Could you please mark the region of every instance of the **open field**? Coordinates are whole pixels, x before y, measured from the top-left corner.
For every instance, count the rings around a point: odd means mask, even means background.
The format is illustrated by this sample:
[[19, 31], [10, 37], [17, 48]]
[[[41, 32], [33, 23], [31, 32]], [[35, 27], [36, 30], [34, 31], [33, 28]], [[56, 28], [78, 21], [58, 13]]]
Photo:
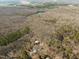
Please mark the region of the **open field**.
[[[7, 45], [2, 43], [4, 45], [0, 46], [0, 58], [5, 59], [13, 59], [11, 58], [16, 59], [47, 59], [45, 58], [54, 59], [79, 59], [79, 7], [75, 6], [59, 6], [59, 7], [52, 9], [46, 10], [48, 11], [41, 13], [37, 13], [37, 14], [35, 13], [39, 10], [35, 9], [30, 9], [22, 7], [20, 8], [2, 8], [1, 6], [0, 12], [1, 10], [0, 15], [1, 15], [0, 18], [0, 32], [3, 36], [4, 33], [5, 37], [7, 35], [8, 39], [9, 40], [10, 40], [8, 44]], [[10, 34], [6, 35], [6, 34], [10, 32]], [[13, 42], [10, 43], [10, 41], [11, 41]], [[4, 10], [5, 12], [5, 13], [3, 12]], [[17, 31], [18, 29], [19, 31], [19, 32]], [[30, 16], [27, 15], [29, 14]], [[0, 42], [2, 42], [1, 40]], [[8, 36], [9, 35], [11, 36]]]
[[25, 21], [26, 19], [27, 21], [27, 16], [33, 14], [37, 12], [37, 10], [35, 9], [33, 9], [25, 7], [0, 7], [0, 32], [1, 34], [5, 34], [9, 32], [17, 30], [22, 27], [22, 25]]

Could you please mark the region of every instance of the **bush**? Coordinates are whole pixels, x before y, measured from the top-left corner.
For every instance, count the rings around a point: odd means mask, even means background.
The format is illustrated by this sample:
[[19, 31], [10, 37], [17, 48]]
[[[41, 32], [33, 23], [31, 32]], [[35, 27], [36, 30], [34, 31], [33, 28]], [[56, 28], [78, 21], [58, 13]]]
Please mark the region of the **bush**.
[[73, 58], [77, 58], [78, 59], [77, 56], [72, 56], [74, 55], [73, 50], [73, 46], [74, 46], [76, 45], [71, 43], [74, 42], [75, 43], [76, 41], [76, 44], [79, 44], [79, 28], [71, 25], [62, 25], [61, 27], [57, 28], [55, 32], [53, 34], [52, 38], [49, 43], [50, 46], [55, 48], [57, 53], [59, 53], [63, 52], [63, 58], [72, 59]]
[[0, 36], [0, 44], [1, 46], [6, 45], [20, 38], [26, 34], [29, 34], [30, 30], [30, 28], [29, 27], [25, 27], [25, 28], [19, 30], [15, 32], [12, 32], [8, 34], [5, 36]]

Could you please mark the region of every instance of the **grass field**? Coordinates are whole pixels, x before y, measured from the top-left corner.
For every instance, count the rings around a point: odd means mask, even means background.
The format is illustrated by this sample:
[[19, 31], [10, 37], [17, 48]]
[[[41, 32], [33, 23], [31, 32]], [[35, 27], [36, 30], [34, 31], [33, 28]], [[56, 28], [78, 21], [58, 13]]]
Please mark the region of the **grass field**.
[[[45, 12], [41, 13], [34, 14], [27, 17], [25, 17], [25, 13], [18, 15], [20, 16], [13, 15], [15, 16], [5, 16], [7, 18], [3, 18], [5, 17], [3, 16], [0, 16], [1, 17], [1, 21], [0, 24], [3, 26], [0, 26], [1, 30], [0, 32], [3, 36], [3, 33], [6, 37], [5, 38], [2, 36], [0, 38], [0, 45], [3, 45], [1, 46], [0, 47], [0, 52], [1, 58], [5, 59], [5, 55], [7, 58], [7, 59], [11, 58], [22, 59], [47, 59], [45, 58], [54, 59], [79, 59], [79, 7], [77, 6], [59, 6], [53, 9], [47, 9]], [[3, 22], [4, 19], [7, 22]], [[12, 19], [11, 21], [9, 20]], [[7, 38], [7, 40], [5, 39], [6, 38]]]

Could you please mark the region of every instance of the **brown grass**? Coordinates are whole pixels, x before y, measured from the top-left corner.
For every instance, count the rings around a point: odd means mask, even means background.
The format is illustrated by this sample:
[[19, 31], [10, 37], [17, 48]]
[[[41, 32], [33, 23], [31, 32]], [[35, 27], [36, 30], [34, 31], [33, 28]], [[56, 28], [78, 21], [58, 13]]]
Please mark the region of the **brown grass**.
[[[30, 40], [27, 45], [27, 43], [24, 44], [24, 46], [22, 56], [20, 56], [21, 54], [21, 52], [19, 56], [23, 58], [24, 59], [25, 59], [27, 55], [26, 54], [27, 51], [29, 52], [27, 54], [28, 54], [33, 51], [33, 47], [34, 49], [37, 45], [38, 47], [38, 52], [32, 55], [31, 58], [34, 58], [32, 57], [37, 56], [37, 58], [36, 59], [42, 58], [43, 59], [44, 59], [44, 57], [48, 56], [52, 59], [58, 59], [56, 58], [63, 59], [79, 59], [79, 13], [78, 15], [79, 11], [78, 12], [79, 8], [77, 7], [72, 8], [74, 7], [64, 6], [60, 7], [62, 6], [59, 7], [54, 9], [48, 10], [48, 11], [44, 13], [40, 13], [38, 14], [32, 15], [28, 17], [27, 18], [26, 22], [23, 24], [24, 26], [29, 25], [29, 27], [32, 31], [33, 35], [32, 33], [32, 37], [30, 36], [29, 35], [30, 39]], [[36, 40], [40, 41], [40, 44], [36, 45], [35, 46], [35, 42]], [[26, 36], [25, 38], [27, 38]]]

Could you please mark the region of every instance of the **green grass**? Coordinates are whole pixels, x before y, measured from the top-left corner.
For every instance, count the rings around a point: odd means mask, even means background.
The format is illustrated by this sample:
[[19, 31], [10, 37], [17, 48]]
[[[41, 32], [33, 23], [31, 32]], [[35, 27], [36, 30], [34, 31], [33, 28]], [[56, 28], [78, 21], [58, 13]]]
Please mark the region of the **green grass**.
[[28, 27], [26, 27], [17, 31], [13, 32], [10, 33], [5, 36], [0, 36], [0, 45], [3, 46], [8, 44], [20, 38], [26, 34], [29, 34], [30, 30], [30, 28]]

